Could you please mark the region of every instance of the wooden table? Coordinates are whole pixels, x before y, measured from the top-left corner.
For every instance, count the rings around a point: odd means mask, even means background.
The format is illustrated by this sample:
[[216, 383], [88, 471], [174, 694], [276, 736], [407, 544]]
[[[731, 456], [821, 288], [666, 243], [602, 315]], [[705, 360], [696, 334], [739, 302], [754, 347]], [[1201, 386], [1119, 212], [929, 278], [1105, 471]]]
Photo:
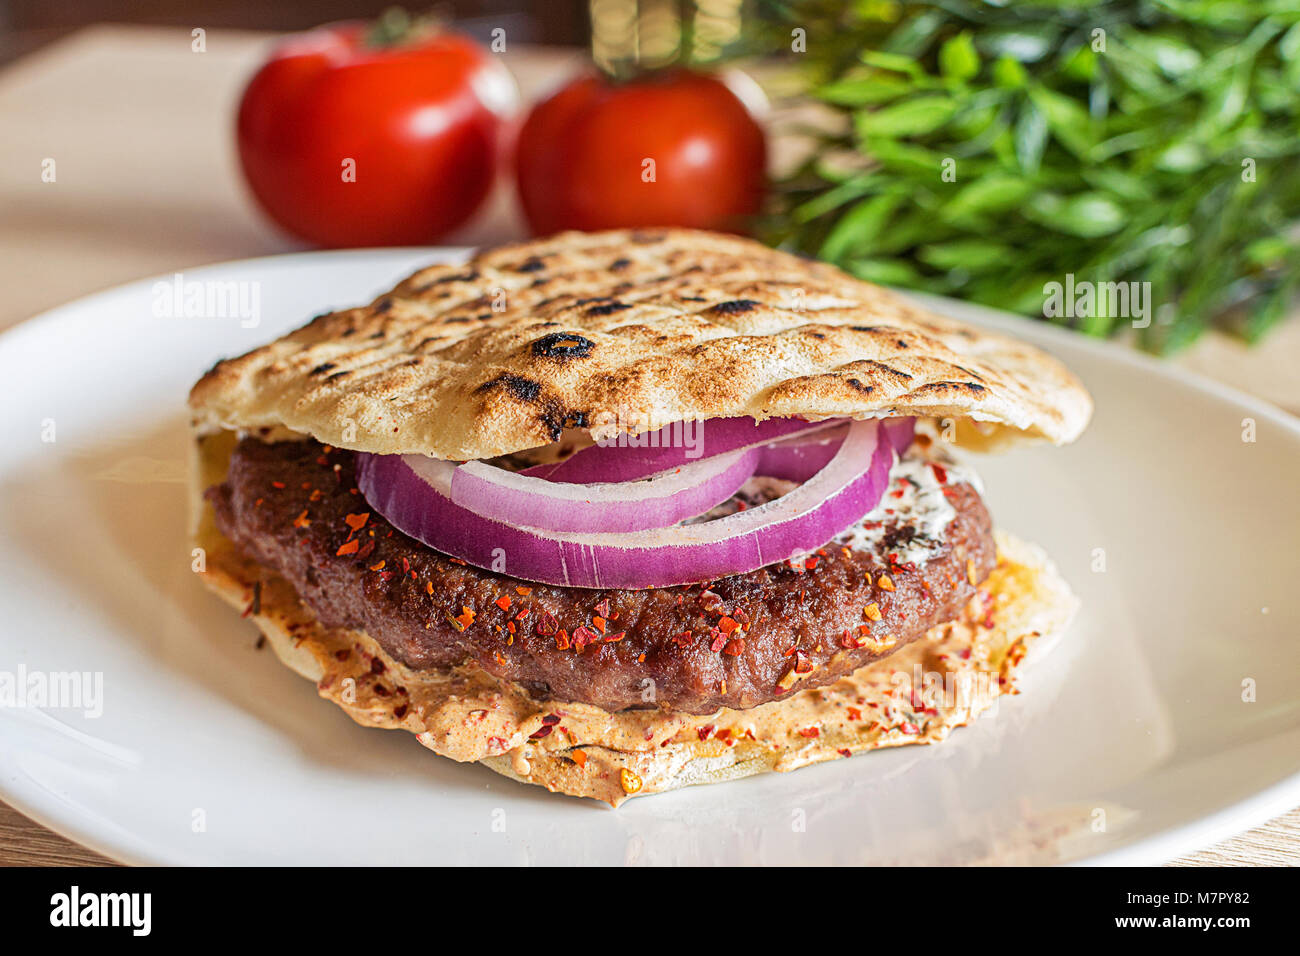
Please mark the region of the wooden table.
[[[239, 92], [272, 38], [266, 35], [225, 31], [208, 32], [205, 53], [192, 52], [188, 30], [106, 26], [90, 28], [15, 62], [0, 72], [0, 283], [0, 329], [79, 296], [134, 279], [213, 262], [298, 249], [262, 221], [243, 190], [234, 153], [231, 125]], [[1209, 335], [1177, 361], [1300, 414], [1300, 319], [1278, 330], [1263, 349], [1250, 350], [1222, 336]], [[1300, 864], [1300, 813], [1299, 809], [1250, 832], [1179, 861], [1190, 864]], [[33, 823], [0, 803], [0, 864], [80, 864], [109, 862]], [[577, 52], [516, 46], [503, 55], [527, 98], [559, 81], [581, 59]], [[500, 190], [487, 212], [448, 242], [473, 245], [513, 237], [520, 229], [508, 190]], [[42, 160], [56, 160], [57, 182], [41, 181]]]

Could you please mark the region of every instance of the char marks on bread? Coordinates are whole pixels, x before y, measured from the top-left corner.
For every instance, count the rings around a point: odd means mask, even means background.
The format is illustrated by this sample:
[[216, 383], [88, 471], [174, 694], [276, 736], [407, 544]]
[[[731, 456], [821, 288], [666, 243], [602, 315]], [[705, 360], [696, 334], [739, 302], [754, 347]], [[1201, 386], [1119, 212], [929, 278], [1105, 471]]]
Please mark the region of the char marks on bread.
[[1092, 412], [1088, 394], [1064, 366], [1031, 345], [937, 316], [877, 286], [854, 279], [839, 270], [738, 238], [685, 229], [566, 234], [490, 249], [457, 266], [440, 265], [421, 270], [367, 306], [334, 312], [241, 357], [220, 362], [195, 385], [189, 400], [199, 430], [283, 428], [338, 446], [381, 454], [418, 453], [459, 460], [491, 458], [555, 442], [569, 428], [588, 429], [599, 439], [620, 430], [637, 432], [674, 422], [738, 416], [827, 418], [896, 415], [966, 418], [989, 423], [993, 429], [1068, 443], [1080, 434]]

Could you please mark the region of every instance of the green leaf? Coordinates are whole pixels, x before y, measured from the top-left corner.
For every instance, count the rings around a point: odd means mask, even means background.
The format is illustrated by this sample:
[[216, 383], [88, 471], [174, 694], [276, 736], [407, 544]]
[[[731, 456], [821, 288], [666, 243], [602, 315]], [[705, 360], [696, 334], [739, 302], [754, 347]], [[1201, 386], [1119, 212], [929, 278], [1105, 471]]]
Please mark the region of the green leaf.
[[1015, 89], [1021, 88], [1028, 82], [1028, 76], [1023, 66], [1013, 58], [1003, 55], [996, 61], [993, 70], [993, 78], [996, 85], [1000, 87]]
[[946, 40], [939, 52], [939, 63], [942, 74], [947, 78], [960, 82], [968, 80], [977, 75], [980, 67], [980, 60], [969, 31], [964, 31]]
[[860, 53], [860, 60], [866, 65], [907, 75], [915, 80], [920, 81], [924, 78], [924, 68], [912, 57], [898, 54], [873, 50], [868, 50]]
[[1095, 143], [1091, 134], [1092, 120], [1088, 112], [1078, 101], [1039, 85], [1030, 86], [1029, 94], [1032, 102], [1043, 114], [1053, 137], [1077, 157], [1085, 158]]
[[1287, 257], [1297, 253], [1296, 245], [1285, 238], [1277, 236], [1268, 236], [1254, 241], [1247, 245], [1243, 253], [1245, 260], [1258, 267], [1266, 267], [1277, 264], [1281, 264]]
[[921, 274], [912, 266], [904, 261], [896, 259], [861, 259], [848, 261], [844, 267], [853, 275], [863, 280], [879, 284], [915, 288], [924, 283]]
[[918, 250], [917, 256], [922, 262], [942, 270], [962, 270], [974, 273], [984, 273], [1005, 265], [1013, 255], [1010, 249], [993, 242], [977, 239], [971, 239], [924, 245]]
[[860, 113], [854, 118], [858, 134], [863, 137], [879, 136], [902, 137], [921, 135], [931, 133], [943, 126], [957, 113], [958, 105], [954, 100], [945, 95], [922, 95], [869, 112]]
[[1206, 165], [1207, 159], [1204, 149], [1198, 144], [1187, 140], [1183, 140], [1171, 144], [1156, 157], [1155, 166], [1163, 170], [1184, 173], [1193, 172], [1202, 168]]
[[942, 213], [945, 220], [952, 222], [1002, 211], [1013, 207], [1025, 199], [1033, 190], [1032, 182], [1023, 177], [995, 174], [977, 180], [962, 188], [952, 200], [946, 204]]
[[1123, 226], [1125, 219], [1123, 209], [1112, 199], [1104, 194], [1095, 192], [1076, 195], [1065, 199], [1052, 193], [1040, 194], [1028, 203], [1024, 209], [1025, 215], [1054, 231], [1087, 238], [1093, 238], [1111, 234]]
[[900, 202], [901, 196], [893, 192], [866, 198], [857, 204], [840, 218], [819, 249], [819, 256], [830, 261], [838, 261], [851, 251], [864, 251], [880, 231]]
[[1015, 128], [1015, 154], [1020, 167], [1029, 177], [1038, 173], [1048, 137], [1048, 123], [1042, 111], [1034, 102], [1026, 102], [1021, 109]]
[[851, 106], [873, 105], [893, 100], [912, 92], [913, 86], [906, 80], [883, 73], [876, 73], [869, 75], [845, 79], [821, 87], [817, 92], [818, 97], [827, 102], [838, 105]]
[[864, 144], [868, 154], [887, 170], [912, 177], [924, 178], [933, 182], [940, 182], [944, 156], [925, 148], [888, 139], [873, 139]]
[[1040, 60], [1055, 47], [1061, 29], [1050, 23], [1027, 24], [1018, 27], [998, 28], [981, 31], [976, 40], [977, 48], [986, 54], [996, 57], [1005, 56], [1021, 63], [1032, 63]]

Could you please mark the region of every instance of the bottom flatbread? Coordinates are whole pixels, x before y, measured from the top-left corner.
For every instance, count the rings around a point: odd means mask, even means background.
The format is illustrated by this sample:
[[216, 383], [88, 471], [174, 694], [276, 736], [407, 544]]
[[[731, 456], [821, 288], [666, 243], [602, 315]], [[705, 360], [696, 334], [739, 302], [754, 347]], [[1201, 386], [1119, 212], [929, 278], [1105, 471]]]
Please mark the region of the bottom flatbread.
[[[653, 687], [646, 688], [646, 709], [611, 713], [583, 704], [533, 700], [519, 685], [499, 680], [472, 665], [446, 672], [416, 671], [391, 658], [363, 631], [323, 627], [282, 577], [245, 557], [216, 529], [209, 506], [197, 501], [195, 543], [204, 550], [204, 582], [258, 625], [279, 658], [362, 725], [411, 731], [429, 750], [458, 761], [479, 761], [501, 774], [557, 792], [602, 800], [616, 807], [627, 799], [689, 785], [719, 782], [769, 770], [780, 772], [873, 749], [937, 742], [993, 705], [1001, 695], [1016, 693], [1015, 681], [1032, 644], [1065, 629], [1078, 603], [1041, 549], [998, 532], [998, 564], [958, 620], [931, 630], [923, 639], [832, 684], [804, 691], [793, 685], [789, 696], [745, 711], [722, 709], [705, 717], [654, 708]], [[201, 441], [196, 490], [221, 481], [229, 445], [219, 438]]]

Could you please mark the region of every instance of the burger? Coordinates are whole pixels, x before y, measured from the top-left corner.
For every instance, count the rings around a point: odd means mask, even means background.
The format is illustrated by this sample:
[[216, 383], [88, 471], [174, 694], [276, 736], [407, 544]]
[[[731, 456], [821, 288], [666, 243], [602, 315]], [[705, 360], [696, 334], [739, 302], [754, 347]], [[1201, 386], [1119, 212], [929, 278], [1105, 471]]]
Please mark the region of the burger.
[[279, 657], [363, 725], [407, 730], [432, 752], [559, 792], [619, 804], [631, 797], [838, 759], [882, 747], [937, 743], [1011, 692], [1033, 646], [1066, 627], [1076, 601], [1042, 550], [995, 529], [964, 448], [988, 450], [1018, 439], [1070, 442], [1087, 426], [1092, 404], [1081, 384], [1053, 357], [1015, 340], [945, 319], [835, 269], [734, 237], [680, 230], [572, 233], [484, 250], [464, 264], [427, 267], [366, 306], [329, 313], [261, 348], [214, 365], [190, 392], [195, 454], [194, 530], [206, 584], [255, 622]]

